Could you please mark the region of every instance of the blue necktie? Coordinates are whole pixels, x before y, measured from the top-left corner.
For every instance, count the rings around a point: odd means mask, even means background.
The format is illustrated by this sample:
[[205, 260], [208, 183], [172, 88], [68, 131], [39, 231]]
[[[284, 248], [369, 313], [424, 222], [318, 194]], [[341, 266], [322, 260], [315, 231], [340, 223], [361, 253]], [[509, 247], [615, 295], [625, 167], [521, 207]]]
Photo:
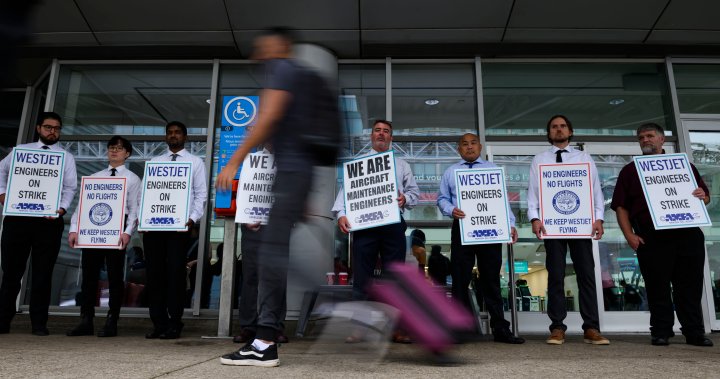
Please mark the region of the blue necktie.
[[465, 162], [462, 164], [467, 165], [470, 167], [468, 168], [472, 168], [474, 164], [479, 164], [479, 162]]

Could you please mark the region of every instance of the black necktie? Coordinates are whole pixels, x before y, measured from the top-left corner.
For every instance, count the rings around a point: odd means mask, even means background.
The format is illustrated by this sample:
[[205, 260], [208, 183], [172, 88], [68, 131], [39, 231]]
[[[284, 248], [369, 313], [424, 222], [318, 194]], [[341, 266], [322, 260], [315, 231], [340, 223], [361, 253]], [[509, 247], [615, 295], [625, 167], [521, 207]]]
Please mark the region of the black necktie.
[[480, 162], [465, 162], [462, 164], [467, 165], [470, 167], [468, 168], [472, 168], [474, 164], [478, 164]]
[[172, 154], [171, 157], [172, 157], [171, 161], [176, 161], [178, 156], [180, 155], [176, 154]]
[[45, 145], [43, 145], [42, 148], [43, 149], [47, 150], [50, 149], [49, 146]]
[[116, 176], [117, 169], [116, 168], [112, 168], [110, 171], [111, 171], [111, 175], [109, 176]]
[[562, 149], [557, 151], [556, 152], [556, 163], [562, 163], [563, 161], [561, 154], [568, 151], [563, 149]]

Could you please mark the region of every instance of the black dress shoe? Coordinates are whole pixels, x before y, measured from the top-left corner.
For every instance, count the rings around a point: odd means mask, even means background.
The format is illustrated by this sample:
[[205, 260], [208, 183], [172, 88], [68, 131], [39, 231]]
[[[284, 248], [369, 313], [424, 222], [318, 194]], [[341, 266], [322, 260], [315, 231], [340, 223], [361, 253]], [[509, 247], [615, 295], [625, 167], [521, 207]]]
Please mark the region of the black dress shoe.
[[710, 347], [714, 346], [714, 345], [713, 341], [703, 335], [699, 335], [701, 336], [690, 337], [686, 337], [686, 343], [690, 345], [705, 347]]
[[277, 332], [275, 338], [275, 342], [278, 343], [289, 343], [289, 339], [288, 338], [285, 334], [281, 332]]
[[117, 336], [117, 326], [118, 318], [117, 313], [109, 312], [107, 316], [106, 321], [104, 326], [97, 334], [98, 337], [113, 337]]
[[50, 334], [48, 329], [45, 327], [36, 327], [38, 328], [33, 328], [31, 334], [37, 336], [47, 336]]
[[153, 329], [153, 330], [145, 335], [145, 338], [148, 339], [158, 339], [164, 332], [164, 331], [156, 329]]
[[175, 339], [179, 338], [181, 333], [180, 329], [172, 328], [170, 328], [158, 336], [159, 339], [167, 340], [168, 339]]
[[504, 332], [494, 334], [494, 341], [497, 342], [511, 344], [522, 344], [525, 342], [524, 338], [514, 336], [509, 330]]
[[233, 341], [235, 343], [244, 343], [242, 344], [251, 343], [255, 338], [256, 332], [250, 329], [245, 328], [243, 329], [242, 329], [240, 334], [236, 336], [234, 336]]
[[657, 346], [668, 346], [669, 344], [669, 339], [668, 337], [658, 336], [653, 336], [651, 342], [652, 345]]

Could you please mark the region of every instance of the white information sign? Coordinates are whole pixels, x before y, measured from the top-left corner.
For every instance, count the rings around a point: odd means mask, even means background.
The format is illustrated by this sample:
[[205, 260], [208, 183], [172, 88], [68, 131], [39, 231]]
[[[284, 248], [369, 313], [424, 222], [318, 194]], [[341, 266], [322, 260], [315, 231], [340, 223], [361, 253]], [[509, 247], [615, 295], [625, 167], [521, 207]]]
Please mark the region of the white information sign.
[[359, 158], [343, 164], [343, 184], [346, 215], [353, 231], [401, 222], [400, 213], [397, 200], [398, 194], [394, 157], [393, 151], [389, 151]]
[[464, 245], [510, 242], [512, 238], [508, 204], [505, 183], [504, 169], [499, 167], [491, 168], [461, 169], [455, 170], [456, 194], [458, 208], [464, 212], [466, 216], [459, 221], [461, 242]]
[[595, 220], [591, 180], [590, 163], [583, 163], [565, 164], [560, 163], [556, 164], [539, 164], [540, 217], [546, 231], [544, 238], [593, 238], [593, 224]]
[[259, 222], [264, 225], [267, 224], [274, 199], [272, 188], [274, 182], [276, 170], [274, 158], [273, 154], [257, 153], [253, 153], [247, 155], [242, 166], [236, 198], [236, 214], [235, 223], [243, 223], [254, 224]]
[[46, 149], [16, 148], [12, 152], [12, 159], [7, 184], [4, 211], [5, 215], [34, 217], [57, 216], [62, 189], [62, 183], [65, 160], [65, 152]]
[[147, 161], [145, 166], [138, 231], [156, 231], [160, 230], [171, 231], [186, 231], [189, 214], [189, 197], [192, 175], [192, 164], [188, 162], [173, 162]]
[[654, 225], [656, 229], [668, 229], [692, 227], [710, 226], [711, 222], [704, 202], [691, 194], [698, 186], [685, 152], [676, 154], [665, 154], [638, 156], [633, 158], [644, 191], [644, 195], [647, 202]]
[[123, 177], [108, 177], [86, 176], [81, 179], [80, 194], [78, 206], [78, 218], [77, 223], [78, 227], [76, 248], [118, 249], [121, 235], [124, 229], [126, 192], [127, 179]]

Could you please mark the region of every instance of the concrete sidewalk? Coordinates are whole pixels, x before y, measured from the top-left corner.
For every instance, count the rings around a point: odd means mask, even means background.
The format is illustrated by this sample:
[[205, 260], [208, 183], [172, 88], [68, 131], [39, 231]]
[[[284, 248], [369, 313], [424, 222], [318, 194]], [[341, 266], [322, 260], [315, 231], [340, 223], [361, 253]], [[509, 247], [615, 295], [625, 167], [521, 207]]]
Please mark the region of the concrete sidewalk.
[[[705, 378], [720, 377], [720, 335], [711, 336], [717, 347], [705, 348], [686, 345], [682, 336], [675, 337], [667, 347], [651, 347], [649, 335], [609, 335], [611, 346], [594, 346], [583, 343], [581, 335], [570, 335], [563, 346], [549, 346], [544, 343], [545, 336], [525, 336], [528, 340], [524, 345], [504, 345], [485, 340], [456, 346], [452, 353], [463, 363], [456, 366], [442, 367], [432, 365], [430, 360], [417, 346], [390, 344], [386, 354], [369, 351], [367, 346], [345, 344], [341, 339], [315, 338], [291, 338], [291, 342], [280, 347], [281, 366], [273, 368], [222, 366], [218, 357], [240, 347], [227, 339], [207, 339], [200, 336], [213, 333], [207, 326], [188, 328], [180, 340], [144, 340], [144, 328], [137, 327], [144, 323], [139, 319], [120, 329], [121, 335], [114, 338], [64, 337], [65, 325], [50, 324], [51, 336], [39, 337], [31, 335], [26, 325], [14, 324], [10, 334], [0, 335], [0, 378], [153, 378], [264, 377], [300, 378], [407, 377], [459, 378], [492, 377], [568, 378], [573, 377], [661, 378]], [[77, 318], [67, 318], [69, 325]]]

